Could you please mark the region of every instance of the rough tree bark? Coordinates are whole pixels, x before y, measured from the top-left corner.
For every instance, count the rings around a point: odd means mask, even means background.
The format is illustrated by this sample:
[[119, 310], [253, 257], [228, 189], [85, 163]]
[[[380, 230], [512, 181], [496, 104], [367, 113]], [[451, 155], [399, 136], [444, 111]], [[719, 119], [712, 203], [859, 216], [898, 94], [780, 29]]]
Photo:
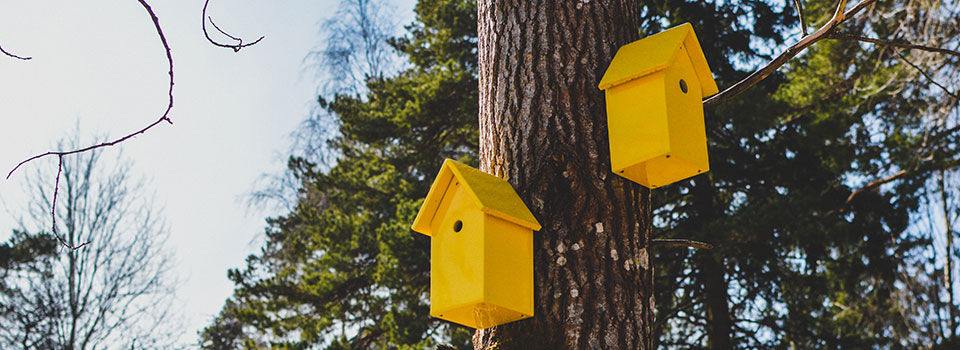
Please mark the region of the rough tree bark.
[[652, 271], [647, 250], [650, 234], [649, 191], [610, 172], [604, 95], [596, 86], [619, 47], [638, 38], [636, 1], [572, 1], [540, 0], [515, 1], [479, 0], [478, 7], [480, 103], [480, 169], [509, 180], [544, 227], [534, 234], [535, 317], [474, 333], [475, 349], [553, 349], [568, 348], [651, 349], [652, 345], [653, 308]]

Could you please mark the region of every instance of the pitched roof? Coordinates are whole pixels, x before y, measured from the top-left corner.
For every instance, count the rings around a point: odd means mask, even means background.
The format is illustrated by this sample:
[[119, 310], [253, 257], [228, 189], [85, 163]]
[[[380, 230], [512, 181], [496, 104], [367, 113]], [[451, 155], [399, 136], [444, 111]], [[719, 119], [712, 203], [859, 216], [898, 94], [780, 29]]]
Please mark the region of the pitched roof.
[[680, 25], [623, 46], [619, 49], [610, 65], [607, 69], [598, 86], [602, 91], [606, 89], [666, 68], [683, 45], [687, 46], [687, 51], [697, 76], [700, 81], [702, 96], [706, 97], [717, 93], [718, 89], [709, 68], [692, 26], [689, 22]]
[[533, 230], [539, 230], [541, 226], [508, 182], [495, 176], [484, 173], [471, 167], [451, 159], [446, 159], [443, 164], [412, 226], [412, 230], [428, 235], [432, 235], [430, 225], [451, 181], [455, 177], [463, 184], [469, 196], [482, 212], [529, 228]]

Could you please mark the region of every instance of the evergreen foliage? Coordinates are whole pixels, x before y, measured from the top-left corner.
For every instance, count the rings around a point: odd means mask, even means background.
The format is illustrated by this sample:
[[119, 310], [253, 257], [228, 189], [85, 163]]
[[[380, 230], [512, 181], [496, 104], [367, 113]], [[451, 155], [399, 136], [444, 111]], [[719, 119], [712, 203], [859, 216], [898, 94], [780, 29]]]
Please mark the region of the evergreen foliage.
[[[931, 170], [948, 166], [958, 158], [955, 151], [944, 152], [956, 134], [936, 141], [928, 136], [938, 128], [925, 122], [938, 94], [922, 87], [929, 83], [899, 61], [893, 50], [840, 41], [823, 41], [789, 64], [780, 74], [706, 116], [712, 171], [683, 184], [656, 192], [661, 236], [708, 241], [717, 247], [709, 252], [670, 248], [657, 251], [658, 334], [662, 345], [713, 345], [708, 332], [715, 322], [707, 308], [713, 298], [728, 304], [732, 323], [726, 331], [735, 346], [818, 348], [914, 347], [937, 343], [929, 331], [931, 319], [926, 310], [910, 309], [908, 300], [919, 296], [903, 292], [903, 286], [920, 282], [908, 272], [925, 253], [929, 240], [907, 230], [925, 179], [931, 176]], [[913, 20], [896, 4], [884, 4], [875, 13], [891, 13], [890, 21], [855, 22], [843, 25], [844, 31], [874, 33], [879, 37], [893, 38], [891, 26]], [[901, 170], [911, 171], [905, 176], [878, 191], [864, 191], [847, 203], [852, 193], [873, 180]], [[833, 10], [830, 2], [810, 2], [807, 12], [826, 18]], [[710, 286], [708, 274], [718, 272], [711, 263], [722, 263], [726, 273], [719, 286]], [[714, 71], [722, 81], [727, 79], [722, 68]], [[710, 294], [710, 289], [722, 288], [726, 292]], [[949, 20], [935, 15], [929, 22]], [[755, 33], [779, 32], [754, 29]], [[943, 34], [955, 38], [956, 32]]]
[[316, 165], [298, 158], [290, 159], [290, 168], [303, 183], [297, 206], [290, 214], [269, 220], [266, 245], [260, 254], [249, 257], [246, 269], [230, 271], [230, 278], [238, 285], [235, 294], [211, 327], [203, 332], [203, 346], [210, 348], [285, 346], [300, 348], [322, 343], [326, 349], [355, 348], [422, 348], [434, 344], [437, 339], [461, 345], [468, 343], [470, 332], [428, 317], [429, 237], [412, 233], [410, 226], [436, 172], [445, 157], [475, 164], [477, 141], [476, 18], [474, 1], [421, 1], [416, 8], [418, 22], [408, 27], [410, 35], [389, 41], [393, 47], [407, 57], [413, 66], [392, 77], [367, 79], [367, 95], [335, 95], [331, 100], [320, 98], [320, 105], [335, 115], [339, 133], [327, 146], [341, 157], [328, 173], [318, 171]]

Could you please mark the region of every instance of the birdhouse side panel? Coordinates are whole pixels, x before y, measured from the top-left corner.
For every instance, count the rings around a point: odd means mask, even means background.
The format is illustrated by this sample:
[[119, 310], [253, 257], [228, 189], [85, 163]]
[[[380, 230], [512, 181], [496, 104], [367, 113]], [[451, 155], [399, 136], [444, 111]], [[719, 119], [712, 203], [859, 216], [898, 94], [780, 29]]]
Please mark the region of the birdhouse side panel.
[[611, 88], [606, 91], [609, 142], [610, 148], [611, 168], [616, 174], [624, 169], [666, 153], [669, 149], [666, 99], [663, 88], [663, 72], [659, 71]]
[[702, 99], [701, 83], [688, 54], [685, 44], [674, 58], [673, 62], [665, 72], [665, 88], [669, 112], [668, 125], [670, 136], [670, 154], [673, 162], [683, 162], [675, 167], [678, 172], [687, 172], [677, 174], [681, 179], [695, 175], [709, 170]]
[[534, 311], [533, 300], [533, 234], [531, 229], [513, 223], [493, 216], [488, 216], [484, 219], [486, 231], [484, 258], [485, 263], [484, 272], [484, 298], [485, 302], [502, 308], [496, 318], [503, 322], [507, 322], [532, 316]]
[[445, 194], [440, 206], [441, 217], [435, 218], [434, 234], [431, 241], [431, 315], [444, 319], [442, 312], [469, 304], [481, 302], [483, 297], [483, 266], [482, 262], [484, 246], [483, 241], [483, 215], [463, 185], [454, 178]]

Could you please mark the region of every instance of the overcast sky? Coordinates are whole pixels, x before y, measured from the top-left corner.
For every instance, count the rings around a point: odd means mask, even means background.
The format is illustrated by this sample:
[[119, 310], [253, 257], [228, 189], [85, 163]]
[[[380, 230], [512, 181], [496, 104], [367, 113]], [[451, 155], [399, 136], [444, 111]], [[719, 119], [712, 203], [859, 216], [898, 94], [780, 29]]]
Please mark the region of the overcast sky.
[[[259, 44], [236, 53], [207, 44], [200, 29], [202, 1], [152, 1], [174, 55], [175, 105], [170, 116], [175, 125], [163, 124], [119, 147], [134, 163], [133, 171], [152, 180], [148, 193], [156, 192], [156, 204], [163, 207], [180, 277], [186, 280], [178, 293], [188, 317], [185, 339], [193, 344], [196, 332], [216, 314], [234, 287], [225, 276], [228, 268], [242, 266], [245, 256], [258, 251], [267, 213], [247, 210], [242, 201], [261, 174], [282, 172], [290, 141], [289, 134], [313, 109], [319, 82], [303, 59], [321, 44], [318, 23], [334, 12], [337, 0], [213, 1], [207, 11], [222, 29], [245, 38], [267, 37]], [[0, 166], [4, 174], [22, 159], [49, 150], [55, 142], [79, 125], [82, 140], [90, 141], [97, 135], [121, 136], [155, 121], [166, 106], [167, 61], [150, 19], [137, 1], [22, 1], [0, 0], [0, 46], [12, 53], [34, 59], [22, 61], [0, 56]], [[24, 177], [38, 166], [55, 166], [56, 158], [47, 158], [29, 164], [0, 185], [0, 239], [7, 240], [16, 223], [10, 215], [25, 199], [20, 195]], [[412, 21], [412, 0], [396, 6], [398, 25]]]

